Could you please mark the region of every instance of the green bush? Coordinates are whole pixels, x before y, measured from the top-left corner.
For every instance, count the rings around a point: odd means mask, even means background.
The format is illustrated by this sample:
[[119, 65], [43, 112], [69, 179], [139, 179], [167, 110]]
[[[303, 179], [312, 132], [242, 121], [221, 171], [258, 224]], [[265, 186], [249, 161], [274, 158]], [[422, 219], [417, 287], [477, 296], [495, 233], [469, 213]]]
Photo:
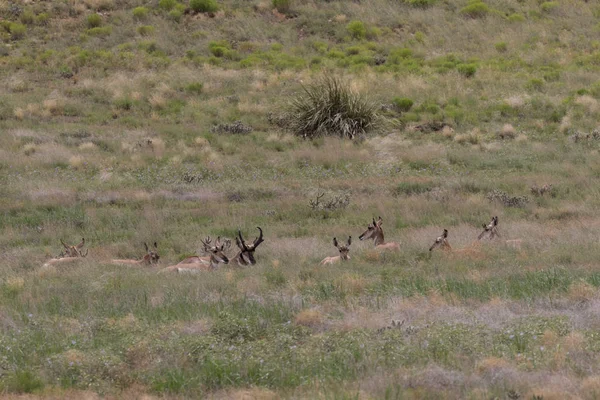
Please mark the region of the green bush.
[[177, 7], [170, 11], [168, 15], [170, 19], [176, 22], [179, 22], [181, 19], [183, 15], [183, 11], [182, 11]]
[[36, 16], [36, 24], [42, 26], [44, 26], [48, 24], [49, 19], [49, 15], [46, 13], [41, 13]]
[[218, 5], [216, 1], [217, 0], [190, 0], [190, 7], [194, 12], [201, 13], [216, 12], [218, 9]]
[[203, 83], [199, 82], [189, 83], [185, 88], [185, 91], [189, 93], [195, 94], [197, 95], [202, 93], [203, 89]]
[[87, 17], [86, 21], [88, 28], [96, 28], [101, 26], [102, 24], [102, 17], [98, 14], [92, 14]]
[[540, 91], [542, 90], [544, 85], [544, 81], [540, 79], [536, 78], [532, 78], [534, 79], [529, 80], [526, 85], [526, 88], [530, 90]]
[[397, 109], [402, 112], [404, 112], [409, 111], [412, 107], [414, 103], [411, 99], [402, 97], [396, 97], [394, 98], [393, 98], [392, 102]]
[[559, 3], [556, 1], [548, 1], [543, 3], [542, 3], [540, 7], [543, 12], [549, 12], [555, 9], [559, 6]]
[[27, 29], [25, 25], [18, 23], [10, 23], [9, 28], [10, 35], [12, 40], [16, 40], [20, 39], [24, 37]]
[[139, 26], [137, 29], [137, 33], [141, 35], [142, 36], [148, 36], [154, 34], [155, 30], [155, 29], [153, 26], [149, 25], [142, 25], [144, 26]]
[[351, 36], [352, 38], [361, 40], [366, 38], [367, 32], [367, 30], [363, 22], [356, 20], [349, 22], [346, 27], [346, 28], [348, 32]]
[[149, 9], [145, 7], [141, 6], [133, 9], [133, 17], [138, 20], [142, 20], [146, 18], [149, 12]]
[[426, 8], [434, 5], [437, 1], [438, 0], [404, 0], [404, 3], [408, 4], [414, 7], [422, 8]]
[[91, 36], [109, 36], [112, 32], [112, 27], [108, 26], [104, 27], [100, 27], [92, 28], [87, 30], [87, 34]]
[[495, 44], [495, 47], [496, 51], [501, 52], [506, 52], [507, 50], [507, 43], [505, 42], [499, 42]]
[[470, 63], [468, 64], [459, 64], [457, 67], [457, 71], [462, 75], [468, 78], [474, 76], [477, 70], [477, 65], [475, 64]]
[[172, 10], [178, 3], [177, 0], [160, 0], [158, 4], [159, 8], [164, 9], [162, 10], [168, 11]]
[[19, 18], [22, 23], [28, 25], [32, 25], [35, 21], [35, 14], [29, 9], [25, 9], [21, 14]]
[[230, 49], [230, 47], [228, 43], [223, 41], [217, 42], [212, 41], [214, 42], [210, 42], [208, 46], [210, 51], [213, 56], [218, 57], [224, 57]]
[[272, 0], [273, 7], [277, 9], [280, 13], [288, 13], [290, 10], [290, 5], [291, 1], [289, 0]]
[[43, 381], [37, 376], [29, 370], [20, 370], [8, 375], [5, 379], [6, 387], [10, 392], [21, 393], [32, 393], [36, 391], [41, 390], [44, 386]]
[[517, 13], [515, 13], [508, 16], [508, 21], [511, 22], [522, 22], [526, 20], [525, 16], [522, 16], [524, 15]]
[[460, 10], [460, 14], [470, 18], [481, 18], [486, 16], [490, 11], [489, 7], [484, 3], [480, 1], [472, 2], [465, 7]]
[[370, 101], [359, 93], [353, 91], [343, 82], [338, 77], [326, 76], [315, 83], [303, 88], [303, 92], [292, 99], [288, 106], [284, 117], [288, 121], [290, 130], [297, 135], [306, 138], [313, 138], [325, 135], [353, 139], [370, 131], [377, 126], [379, 118], [376, 111], [378, 107], [376, 103]]

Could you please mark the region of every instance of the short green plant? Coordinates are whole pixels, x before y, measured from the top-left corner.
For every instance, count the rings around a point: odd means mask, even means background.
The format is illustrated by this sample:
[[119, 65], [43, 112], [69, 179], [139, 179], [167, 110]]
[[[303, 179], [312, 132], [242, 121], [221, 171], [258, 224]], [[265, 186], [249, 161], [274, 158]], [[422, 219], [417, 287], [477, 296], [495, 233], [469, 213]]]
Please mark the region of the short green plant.
[[148, 16], [149, 10], [149, 9], [143, 6], [139, 6], [139, 7], [134, 8], [132, 12], [133, 13], [133, 17], [138, 20], [142, 20], [146, 18]]
[[353, 139], [365, 134], [376, 128], [378, 122], [377, 105], [361, 94], [354, 91], [344, 82], [339, 78], [327, 75], [315, 83], [304, 87], [302, 93], [293, 98], [288, 107], [286, 115], [289, 120], [289, 129], [296, 134], [304, 138], [312, 138], [327, 135]]
[[158, 7], [166, 11], [170, 11], [171, 10], [178, 4], [177, 0], [160, 0], [158, 4]]
[[149, 36], [155, 33], [155, 29], [153, 26], [149, 25], [142, 25], [144, 26], [139, 26], [137, 29], [137, 33], [141, 35], [142, 36]]
[[411, 99], [403, 97], [396, 97], [391, 101], [394, 105], [399, 111], [404, 112], [409, 111], [412, 107], [414, 103]]
[[190, 0], [190, 7], [194, 12], [201, 13], [205, 13], [214, 12], [218, 11], [218, 5], [216, 0]]
[[541, 11], [547, 13], [552, 11], [558, 7], [559, 5], [560, 4], [556, 1], [546, 1], [548, 2], [543, 2], [540, 6]]
[[431, 7], [437, 3], [437, 0], [404, 0], [405, 3], [410, 5], [414, 7], [423, 8]]
[[490, 13], [490, 9], [487, 4], [486, 4], [481, 1], [474, 1], [469, 4], [460, 10], [460, 14], [470, 18], [481, 18], [486, 16]]
[[497, 51], [503, 53], [507, 51], [508, 47], [506, 42], [499, 42], [494, 45], [496, 50]]
[[86, 19], [86, 23], [89, 29], [90, 28], [96, 28], [101, 26], [102, 24], [102, 17], [98, 14], [90, 14]]
[[467, 63], [465, 64], [459, 64], [457, 67], [457, 71], [462, 75], [465, 77], [469, 78], [474, 76], [477, 70], [477, 65], [472, 63]]
[[280, 13], [286, 13], [290, 12], [291, 0], [272, 0], [273, 7], [277, 9]]
[[27, 29], [25, 25], [18, 23], [10, 23], [9, 28], [10, 35], [12, 40], [17, 40], [22, 38], [25, 36]]
[[346, 27], [346, 29], [351, 36], [352, 38], [360, 40], [365, 39], [367, 35], [367, 30], [363, 22], [356, 20], [349, 22]]
[[185, 88], [185, 91], [189, 93], [195, 94], [197, 95], [202, 93], [203, 89], [203, 83], [199, 82], [189, 83]]

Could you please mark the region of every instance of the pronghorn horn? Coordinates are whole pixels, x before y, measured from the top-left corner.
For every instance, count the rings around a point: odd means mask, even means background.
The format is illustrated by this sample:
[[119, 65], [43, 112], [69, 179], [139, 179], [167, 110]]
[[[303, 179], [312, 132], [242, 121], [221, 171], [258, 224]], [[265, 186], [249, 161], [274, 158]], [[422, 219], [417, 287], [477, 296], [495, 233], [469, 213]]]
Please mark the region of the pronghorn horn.
[[85, 242], [85, 238], [82, 238], [82, 240], [79, 244], [75, 246], [77, 249], [81, 249], [84, 246]]
[[243, 238], [242, 233], [241, 235], [241, 230], [238, 230], [239, 241], [241, 244], [241, 248], [242, 246], [243, 250], [248, 251], [248, 249]]
[[255, 239], [254, 244], [254, 248], [255, 248], [261, 243], [264, 241], [263, 236], [263, 232], [261, 228], [259, 227], [257, 227], [260, 233], [258, 238]]
[[333, 238], [333, 243], [335, 247], [339, 247], [336, 237]]
[[351, 244], [352, 237], [350, 235], [347, 242], [347, 246], [350, 246]]

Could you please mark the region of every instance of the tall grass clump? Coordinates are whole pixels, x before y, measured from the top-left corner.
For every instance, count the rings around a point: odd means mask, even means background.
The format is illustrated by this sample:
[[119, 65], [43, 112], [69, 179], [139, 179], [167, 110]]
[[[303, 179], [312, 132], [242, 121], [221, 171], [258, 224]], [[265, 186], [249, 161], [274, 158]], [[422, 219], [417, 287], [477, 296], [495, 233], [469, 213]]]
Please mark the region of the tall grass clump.
[[286, 116], [291, 130], [297, 135], [306, 138], [311, 138], [321, 136], [336, 136], [353, 139], [374, 129], [378, 125], [377, 105], [361, 94], [352, 90], [341, 79], [330, 76], [326, 76], [310, 86], [303, 87], [304, 91], [293, 99], [289, 104]]

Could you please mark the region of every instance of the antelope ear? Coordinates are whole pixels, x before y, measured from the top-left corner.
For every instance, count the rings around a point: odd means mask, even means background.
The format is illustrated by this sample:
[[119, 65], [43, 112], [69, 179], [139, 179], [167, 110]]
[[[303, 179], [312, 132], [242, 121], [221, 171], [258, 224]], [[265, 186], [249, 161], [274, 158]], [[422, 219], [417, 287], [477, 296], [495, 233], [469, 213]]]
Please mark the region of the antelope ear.
[[81, 249], [84, 246], [85, 242], [85, 238], [82, 238], [82, 241], [77, 245], [76, 246], [77, 249]]
[[382, 218], [379, 216], [378, 219], [377, 224], [378, 222], [378, 226], [381, 226], [383, 222]]
[[147, 252], [149, 252], [149, 250], [148, 246], [146, 242], [144, 242], [144, 245]]
[[336, 237], [333, 238], [333, 243], [336, 248], [338, 247], [338, 243]]
[[372, 222], [373, 226], [376, 226], [376, 222], [374, 217], [373, 216], [373, 221]]
[[349, 236], [347, 244], [349, 247], [351, 244], [352, 238], [353, 237]]
[[154, 246], [157, 250], [157, 242], [154, 242]]

